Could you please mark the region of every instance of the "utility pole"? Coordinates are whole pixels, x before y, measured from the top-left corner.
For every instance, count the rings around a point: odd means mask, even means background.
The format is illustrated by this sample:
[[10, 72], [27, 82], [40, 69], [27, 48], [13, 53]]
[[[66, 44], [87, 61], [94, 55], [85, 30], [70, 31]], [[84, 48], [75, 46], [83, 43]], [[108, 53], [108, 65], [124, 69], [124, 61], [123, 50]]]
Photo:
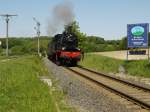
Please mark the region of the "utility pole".
[[39, 21], [35, 20], [37, 19], [35, 18], [32, 19], [36, 22], [36, 27], [33, 28], [36, 30], [38, 39], [38, 46], [37, 44], [38, 50], [38, 54], [40, 57], [40, 41], [39, 43], [40, 33], [41, 33], [40, 30], [40, 25], [41, 25]]
[[18, 16], [16, 15], [4, 14], [5, 15], [0, 15], [0, 16], [5, 17], [6, 25], [6, 55], [8, 58], [9, 52], [8, 54], [9, 46], [8, 40], [9, 34], [8, 35], [9, 30], [9, 23], [10, 17], [14, 16]]

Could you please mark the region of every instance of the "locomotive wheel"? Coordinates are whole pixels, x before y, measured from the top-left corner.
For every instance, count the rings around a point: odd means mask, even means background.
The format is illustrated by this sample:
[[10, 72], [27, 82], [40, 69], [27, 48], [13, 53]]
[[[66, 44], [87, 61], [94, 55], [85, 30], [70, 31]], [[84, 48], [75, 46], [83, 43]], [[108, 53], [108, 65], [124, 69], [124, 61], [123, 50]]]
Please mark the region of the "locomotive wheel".
[[48, 54], [48, 59], [51, 60], [51, 58]]
[[70, 66], [77, 66], [77, 61], [76, 60], [72, 60], [70, 64], [72, 65]]

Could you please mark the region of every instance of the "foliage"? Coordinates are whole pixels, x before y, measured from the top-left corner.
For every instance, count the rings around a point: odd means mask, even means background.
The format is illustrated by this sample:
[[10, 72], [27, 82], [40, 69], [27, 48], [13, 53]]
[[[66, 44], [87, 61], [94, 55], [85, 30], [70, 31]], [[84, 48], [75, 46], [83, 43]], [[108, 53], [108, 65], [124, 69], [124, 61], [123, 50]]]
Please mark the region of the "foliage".
[[[76, 34], [79, 40], [79, 44], [78, 42], [79, 48], [84, 49], [85, 46], [84, 43], [86, 35], [87, 34], [82, 33], [80, 30], [79, 24], [75, 21], [70, 25], [72, 27], [69, 27], [72, 33]], [[67, 30], [68, 26], [67, 27], [66, 25], [65, 30]]]
[[14, 54], [19, 54], [17, 55], [23, 54], [24, 50], [23, 52], [23, 46], [20, 46], [18, 45], [11, 48], [11, 50], [12, 54], [11, 52], [12, 56]]
[[118, 46], [120, 46], [112, 40], [106, 41], [105, 42], [104, 38], [93, 36], [89, 36], [85, 38], [84, 46], [85, 45], [84, 51], [87, 52], [98, 52], [109, 51], [118, 50]]
[[91, 53], [87, 54], [86, 53], [84, 60], [80, 62], [80, 65], [90, 68], [98, 70], [104, 72], [111, 72], [116, 73], [118, 72], [118, 68], [119, 66], [122, 62], [123, 61], [113, 59], [106, 57], [98, 55], [90, 54]]
[[119, 71], [119, 67], [120, 65], [124, 67], [127, 74], [137, 76], [146, 77], [150, 77], [150, 62], [147, 61], [149, 60], [143, 60], [131, 61], [127, 61], [119, 60], [107, 57], [105, 57], [100, 55], [90, 54], [86, 54], [84, 60], [80, 62], [80, 65], [100, 71], [108, 73], [118, 73]]
[[[126, 50], [127, 48], [127, 37], [124, 37], [120, 40], [105, 40], [104, 38], [96, 36], [88, 36], [80, 31], [80, 29], [79, 24], [75, 21], [70, 25], [71, 27], [66, 26], [65, 29], [66, 30], [68, 30], [77, 35], [79, 40], [79, 48], [85, 52], [96, 52], [111, 51], [122, 50]], [[9, 49], [10, 55], [14, 55], [31, 54], [37, 54], [37, 40], [36, 36], [35, 38], [28, 37], [28, 38], [21, 37], [19, 38], [9, 38]], [[40, 50], [41, 54], [45, 55], [46, 53], [48, 44], [51, 39], [50, 37], [45, 36], [41, 36], [39, 40], [40, 40]], [[6, 43], [4, 38], [0, 38], [0, 41], [2, 41], [2, 44], [0, 48], [0, 54], [4, 53], [4, 49], [6, 49]], [[149, 46], [150, 44], [150, 32], [149, 34]]]
[[[9, 38], [9, 49], [10, 55], [15, 55], [30, 54], [37, 54], [37, 38], [28, 38], [30, 37], [26, 38], [21, 37], [19, 38]], [[42, 53], [47, 51], [48, 42], [50, 41], [50, 37], [43, 36], [39, 38], [40, 42], [40, 52]], [[1, 51], [1, 49], [6, 49], [6, 47], [5, 40], [7, 40], [3, 38], [1, 39], [0, 40], [1, 42], [2, 40], [2, 45], [0, 49], [0, 53]]]
[[80, 47], [83, 51], [84, 49], [84, 52], [92, 52], [107, 51], [118, 50], [119, 48], [119, 41], [117, 40], [113, 40], [105, 41], [104, 38], [99, 37], [95, 36], [86, 36], [86, 34], [82, 33], [80, 30], [79, 24], [75, 21], [69, 26], [66, 26], [65, 29], [65, 31], [71, 31], [71, 32], [76, 34], [78, 36], [79, 42], [79, 49]]
[[119, 44], [119, 49], [122, 50], [126, 50], [127, 48], [127, 37], [123, 37]]
[[4, 62], [0, 62], [0, 69], [1, 67], [0, 74], [0, 112], [57, 112], [58, 108], [64, 112], [69, 112], [73, 109], [68, 109], [62, 102], [63, 95], [62, 93], [55, 89], [50, 88], [44, 83], [39, 79], [39, 76], [48, 74], [46, 69], [44, 67], [39, 58], [34, 56], [24, 56], [16, 59], [10, 60]]
[[127, 73], [131, 74], [129, 75], [139, 76], [146, 77], [150, 77], [150, 62], [147, 60], [139, 60], [135, 61], [136, 60], [132, 61], [124, 61], [123, 65], [125, 68]]
[[3, 50], [0, 46], [0, 56], [2, 54]]

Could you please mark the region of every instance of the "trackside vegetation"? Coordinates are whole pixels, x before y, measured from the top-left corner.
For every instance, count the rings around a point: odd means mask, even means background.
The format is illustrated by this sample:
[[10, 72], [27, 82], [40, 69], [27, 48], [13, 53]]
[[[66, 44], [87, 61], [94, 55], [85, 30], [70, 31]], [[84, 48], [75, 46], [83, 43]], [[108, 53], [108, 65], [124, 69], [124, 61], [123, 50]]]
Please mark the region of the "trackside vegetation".
[[63, 102], [64, 95], [63, 92], [62, 92], [58, 90], [54, 87], [49, 87], [39, 79], [39, 77], [47, 74], [47, 70], [44, 67], [41, 61], [38, 57], [34, 56], [23, 56], [18, 58], [6, 61], [0, 61], [0, 112], [60, 112], [58, 111], [65, 112], [74, 112], [72, 109], [67, 107]]
[[122, 66], [124, 67], [126, 74], [132, 75], [134, 76], [149, 77], [150, 79], [150, 62], [147, 60], [127, 61], [119, 60], [103, 56], [95, 54], [89, 54], [91, 53], [87, 54], [86, 53], [84, 60], [80, 62], [80, 65], [86, 67], [100, 71], [107, 73], [119, 73], [119, 67]]
[[0, 56], [0, 60], [1, 60], [6, 58], [4, 56]]
[[[122, 50], [126, 50], [127, 48], [127, 37], [123, 37], [122, 39], [118, 40], [106, 40], [102, 37], [96, 36], [91, 35], [93, 36], [86, 35], [86, 34], [81, 32], [80, 29], [79, 25], [76, 21], [72, 23], [72, 27], [71, 31], [77, 35], [79, 42], [79, 48], [83, 50], [85, 52], [96, 52], [111, 51]], [[37, 39], [36, 37], [32, 38], [34, 37], [13, 37], [11, 38], [10, 36], [9, 41], [9, 55], [16, 55], [33, 54], [37, 54]], [[48, 44], [51, 41], [52, 37], [48, 36], [41, 36], [39, 40], [40, 40], [40, 53], [41, 51], [42, 55], [45, 55], [47, 50]], [[0, 55], [5, 55], [6, 43], [6, 38], [0, 38], [0, 40], [2, 43], [2, 45], [0, 47]], [[150, 45], [150, 32], [148, 37], [149, 43], [149, 47]]]

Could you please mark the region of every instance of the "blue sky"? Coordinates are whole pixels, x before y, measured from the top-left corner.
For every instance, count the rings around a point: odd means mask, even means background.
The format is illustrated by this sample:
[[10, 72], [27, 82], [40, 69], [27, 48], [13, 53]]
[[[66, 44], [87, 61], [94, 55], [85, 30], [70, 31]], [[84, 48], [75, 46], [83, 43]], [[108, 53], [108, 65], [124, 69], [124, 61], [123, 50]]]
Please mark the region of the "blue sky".
[[[119, 39], [124, 36], [126, 36], [127, 24], [134, 23], [150, 23], [150, 0], [71, 0], [74, 5], [74, 10], [76, 18], [76, 19], [79, 23], [80, 27], [80, 30], [88, 35], [93, 35], [100, 36], [108, 40], [109, 39]], [[14, 14], [18, 14], [18, 17], [13, 17], [10, 22], [10, 33], [9, 31], [10, 36], [34, 36], [35, 32], [34, 28], [35, 24], [32, 18], [35, 17], [40, 21], [42, 25], [41, 28], [42, 35], [47, 35], [47, 28], [48, 20], [51, 15], [52, 8], [56, 5], [62, 2], [64, 0], [0, 0], [0, 14], [6, 14], [4, 13]], [[4, 18], [0, 17], [0, 37], [4, 37], [5, 35], [5, 23]]]

